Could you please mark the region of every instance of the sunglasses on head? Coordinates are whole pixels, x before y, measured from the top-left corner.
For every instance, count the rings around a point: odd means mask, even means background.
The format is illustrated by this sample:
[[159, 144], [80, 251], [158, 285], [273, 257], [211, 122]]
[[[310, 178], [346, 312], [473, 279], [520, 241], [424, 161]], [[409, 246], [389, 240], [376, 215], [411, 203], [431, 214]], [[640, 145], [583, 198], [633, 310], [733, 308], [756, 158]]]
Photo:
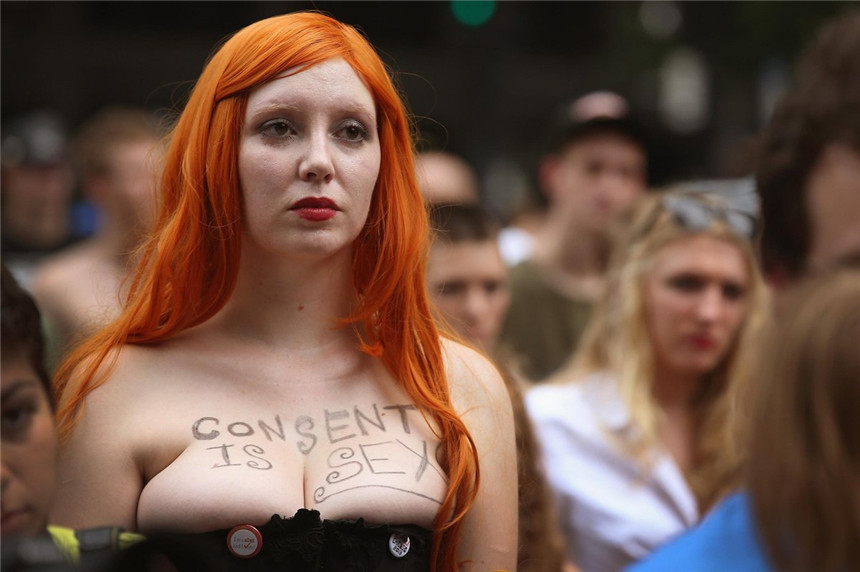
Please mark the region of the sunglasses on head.
[[[703, 231], [716, 221], [722, 221], [735, 235], [751, 241], [755, 233], [757, 224], [757, 218], [752, 214], [723, 204], [720, 198], [712, 195], [680, 194], [673, 193], [662, 196], [660, 200], [660, 206], [665, 210], [673, 214], [676, 222], [686, 229], [692, 231]], [[656, 209], [654, 215], [644, 229], [647, 233], [655, 222], [661, 209]], [[712, 196], [712, 200], [705, 199]]]

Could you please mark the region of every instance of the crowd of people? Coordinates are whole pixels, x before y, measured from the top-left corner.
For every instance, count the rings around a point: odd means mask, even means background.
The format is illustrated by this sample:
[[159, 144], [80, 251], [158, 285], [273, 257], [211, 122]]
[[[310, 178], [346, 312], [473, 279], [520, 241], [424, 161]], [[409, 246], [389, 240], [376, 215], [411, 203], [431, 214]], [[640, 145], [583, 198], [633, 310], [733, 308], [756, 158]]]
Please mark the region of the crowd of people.
[[793, 79], [759, 138], [754, 170], [744, 179], [681, 181], [656, 189], [648, 181], [650, 138], [621, 95], [597, 90], [563, 106], [535, 175], [546, 204], [518, 219], [499, 220], [483, 205], [489, 189], [467, 159], [445, 150], [419, 150], [395, 83], [367, 38], [347, 24], [318, 13], [298, 12], [261, 20], [234, 33], [208, 60], [184, 107], [171, 124], [144, 109], [105, 107], [70, 136], [59, 118], [42, 112], [4, 126], [2, 146], [2, 570], [394, 570], [581, 572], [708, 570], [845, 572], [860, 566], [860, 278], [860, 13], [850, 13], [824, 26], [797, 63]]

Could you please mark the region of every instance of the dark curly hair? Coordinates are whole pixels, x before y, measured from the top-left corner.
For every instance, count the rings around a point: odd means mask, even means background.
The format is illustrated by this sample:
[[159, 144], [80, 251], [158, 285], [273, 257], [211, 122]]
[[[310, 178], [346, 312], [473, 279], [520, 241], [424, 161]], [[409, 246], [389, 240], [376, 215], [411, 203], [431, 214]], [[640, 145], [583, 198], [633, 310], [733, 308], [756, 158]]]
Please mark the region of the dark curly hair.
[[842, 144], [860, 153], [860, 11], [854, 10], [824, 26], [798, 62], [792, 85], [779, 102], [761, 138], [756, 173], [757, 188], [761, 195], [764, 227], [761, 245], [764, 270], [769, 275], [785, 274], [787, 278], [796, 278], [804, 272], [811, 239], [811, 227], [805, 194], [808, 177], [829, 144]]
[[0, 297], [3, 301], [0, 305], [0, 350], [4, 356], [22, 355], [26, 358], [41, 382], [49, 401], [53, 408], [53, 401], [50, 377], [44, 364], [44, 341], [39, 310], [33, 299], [18, 283], [5, 264], [0, 264], [3, 279], [0, 283]]

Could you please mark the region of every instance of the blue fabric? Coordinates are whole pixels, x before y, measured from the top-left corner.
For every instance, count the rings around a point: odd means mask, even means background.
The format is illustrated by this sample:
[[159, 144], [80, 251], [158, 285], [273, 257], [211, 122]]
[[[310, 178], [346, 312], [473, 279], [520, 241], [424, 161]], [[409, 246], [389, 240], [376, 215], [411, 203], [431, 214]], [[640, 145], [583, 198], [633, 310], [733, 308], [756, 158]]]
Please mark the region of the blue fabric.
[[769, 564], [754, 524], [748, 497], [745, 493], [736, 493], [723, 501], [709, 514], [701, 524], [658, 549], [645, 559], [625, 569], [626, 572], [689, 571], [704, 572], [774, 572]]

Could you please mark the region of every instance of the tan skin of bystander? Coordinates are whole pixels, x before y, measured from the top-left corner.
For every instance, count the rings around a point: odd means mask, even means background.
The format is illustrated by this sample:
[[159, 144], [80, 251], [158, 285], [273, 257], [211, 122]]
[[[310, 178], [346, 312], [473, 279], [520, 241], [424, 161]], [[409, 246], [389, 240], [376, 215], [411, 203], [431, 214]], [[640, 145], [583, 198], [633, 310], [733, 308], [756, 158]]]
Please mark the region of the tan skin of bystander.
[[49, 509], [53, 500], [56, 487], [56, 463], [57, 441], [50, 402], [43, 384], [31, 365], [29, 357], [23, 350], [4, 352], [0, 377], [2, 384], [2, 411], [0, 415], [0, 434], [2, 438], [2, 452], [0, 456], [0, 506], [2, 510], [2, 523], [0, 529], [3, 537], [30, 536], [44, 533]]

